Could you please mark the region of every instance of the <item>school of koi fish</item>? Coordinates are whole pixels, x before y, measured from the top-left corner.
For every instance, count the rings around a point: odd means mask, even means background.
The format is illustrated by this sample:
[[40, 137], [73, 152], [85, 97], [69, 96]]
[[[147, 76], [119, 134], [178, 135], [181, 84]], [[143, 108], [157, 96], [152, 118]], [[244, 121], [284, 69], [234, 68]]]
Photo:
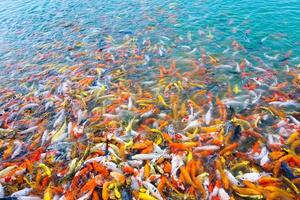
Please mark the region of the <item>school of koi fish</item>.
[[[173, 38], [162, 36], [157, 40], [124, 30], [119, 30], [125, 37], [118, 42], [111, 36], [105, 37], [96, 48], [88, 52], [84, 49], [87, 44], [81, 41], [66, 45], [57, 42], [58, 48], [70, 53], [69, 59], [73, 65], [54, 65], [46, 60], [51, 57], [57, 58], [56, 53], [39, 54], [34, 58], [42, 64], [37, 72], [36, 65], [18, 63], [18, 72], [26, 71], [25, 75], [3, 79], [0, 90], [0, 200], [53, 200], [121, 199], [126, 200], [204, 199], [214, 200], [252, 199], [283, 200], [300, 199], [300, 69], [299, 58], [290, 51], [273, 55], [264, 52], [261, 56], [248, 53], [248, 49], [238, 39], [230, 38], [230, 44], [223, 52], [224, 56], [218, 56], [204, 47], [191, 47], [195, 32], [188, 31], [186, 35], [177, 35]], [[196, 32], [208, 43], [214, 40], [214, 30], [209, 28]], [[167, 57], [177, 48], [185, 52], [185, 56]], [[269, 35], [260, 41], [261, 45], [270, 38], [279, 35]], [[149, 25], [145, 31], [150, 32], [156, 28]], [[64, 28], [74, 26], [68, 23]], [[7, 64], [8, 68], [15, 64]], [[75, 32], [80, 28], [74, 27]]]
[[[86, 63], [57, 69], [50, 67], [40, 73], [20, 81], [29, 91], [25, 94], [21, 94], [11, 89], [1, 89], [1, 134], [0, 197], [10, 199], [91, 199], [196, 199], [237, 199], [246, 197], [253, 199], [295, 199], [299, 196], [300, 174], [300, 162], [299, 149], [300, 145], [299, 98], [300, 81], [299, 68], [291, 66], [288, 71], [279, 71], [262, 67], [258, 70], [253, 70], [254, 66], [250, 61], [243, 59], [234, 67], [202, 52], [201, 60], [186, 60], [184, 73], [176, 68], [178, 61], [170, 59], [169, 66], [162, 66], [153, 71], [157, 74], [150, 81], [134, 81], [131, 77], [145, 69], [138, 67], [147, 61], [147, 52], [155, 50], [149, 41], [145, 41], [143, 51], [136, 48], [132, 40], [128, 40], [126, 45], [118, 47], [118, 51], [96, 51], [98, 63], [93, 65]], [[223, 84], [225, 79], [218, 76], [226, 70], [243, 80], [243, 87]], [[235, 40], [231, 48], [242, 48]]]

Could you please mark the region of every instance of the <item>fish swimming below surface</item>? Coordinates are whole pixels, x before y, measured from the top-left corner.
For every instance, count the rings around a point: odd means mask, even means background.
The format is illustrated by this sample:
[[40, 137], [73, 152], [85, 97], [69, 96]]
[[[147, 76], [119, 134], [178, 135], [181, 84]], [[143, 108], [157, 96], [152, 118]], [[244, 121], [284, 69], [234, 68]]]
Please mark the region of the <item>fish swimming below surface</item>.
[[[114, 199], [135, 200], [192, 199], [226, 200], [235, 199], [298, 199], [300, 194], [300, 106], [299, 99], [300, 87], [299, 46], [289, 45], [298, 38], [290, 26], [299, 27], [298, 21], [291, 17], [295, 11], [286, 12], [284, 3], [275, 1], [260, 3], [247, 0], [236, 6], [227, 0], [219, 1], [172, 2], [144, 1], [86, 1], [72, 0], [42, 2], [38, 1], [2, 0], [0, 18], [4, 28], [0, 33], [1, 80], [0, 85], [0, 199], [47, 200], [56, 199], [105, 200]], [[260, 18], [271, 13], [276, 14], [276, 24], [286, 24], [280, 31], [275, 31], [274, 18], [269, 16], [266, 23]], [[263, 9], [251, 9], [270, 5], [271, 12], [263, 13]], [[283, 17], [282, 13], [290, 13]]]

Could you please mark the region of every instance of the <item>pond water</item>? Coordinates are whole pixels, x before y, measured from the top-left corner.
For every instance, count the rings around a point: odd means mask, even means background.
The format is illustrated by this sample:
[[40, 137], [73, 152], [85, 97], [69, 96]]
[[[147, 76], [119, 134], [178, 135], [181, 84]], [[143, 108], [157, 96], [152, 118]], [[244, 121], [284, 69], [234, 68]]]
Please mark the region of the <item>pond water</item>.
[[215, 199], [228, 200], [233, 198], [278, 199], [295, 199], [299, 196], [300, 138], [300, 0], [212, 0], [208, 1], [202, 0], [89, 0], [0, 0], [0, 197], [27, 199], [151, 199]]

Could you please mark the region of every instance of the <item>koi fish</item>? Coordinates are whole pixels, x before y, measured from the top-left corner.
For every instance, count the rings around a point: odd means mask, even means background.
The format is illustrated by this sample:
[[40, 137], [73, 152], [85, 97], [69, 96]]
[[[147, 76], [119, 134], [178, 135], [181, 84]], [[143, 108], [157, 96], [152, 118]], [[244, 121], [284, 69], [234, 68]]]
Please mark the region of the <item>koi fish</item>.
[[229, 180], [232, 185], [237, 186], [242, 186], [241, 182], [237, 180], [233, 174], [229, 171], [225, 169], [224, 171]]
[[215, 151], [220, 149], [220, 147], [216, 145], [205, 145], [207, 146], [202, 146], [194, 148], [193, 150], [196, 151]]
[[159, 154], [153, 153], [151, 154], [137, 154], [132, 156], [131, 158], [134, 160], [149, 160], [156, 159], [160, 157], [167, 158], [171, 157], [170, 156], [166, 154]]
[[262, 38], [260, 41], [261, 44], [266, 41], [269, 37], [270, 36], [265, 36], [267, 37]]
[[63, 139], [67, 137], [68, 135], [66, 131], [67, 125], [66, 120], [59, 130], [55, 133], [54, 134], [51, 139], [51, 143], [52, 143], [63, 140]]
[[16, 197], [27, 196], [32, 190], [32, 188], [24, 188], [24, 189], [17, 191], [11, 194], [11, 197]]
[[184, 163], [183, 162], [181, 157], [176, 155], [172, 155], [171, 166], [171, 175], [172, 177], [176, 177], [177, 172], [181, 166], [183, 166]]
[[212, 114], [212, 112], [213, 106], [211, 102], [210, 105], [209, 109], [206, 114], [205, 117], [205, 124], [208, 125], [209, 125], [211, 120]]
[[18, 156], [21, 152], [23, 148], [23, 144], [22, 143], [18, 141], [14, 141], [14, 143], [16, 146], [14, 151], [12, 155], [11, 154], [11, 159], [13, 159]]
[[265, 53], [264, 54], [264, 55], [267, 59], [272, 60], [278, 60], [278, 59], [280, 55], [281, 54], [277, 54], [273, 56], [270, 56]]
[[1, 170], [0, 173], [0, 178], [1, 178], [7, 175], [10, 171], [14, 170], [17, 166], [15, 165], [11, 165], [13, 166], [6, 167], [6, 168]]
[[268, 103], [271, 105], [273, 105], [281, 107], [291, 107], [289, 106], [293, 107], [300, 108], [300, 103], [296, 103], [298, 102], [291, 100], [289, 100], [284, 102], [282, 101], [273, 101]]
[[21, 196], [16, 199], [20, 200], [42, 200], [40, 197], [36, 196]]
[[53, 195], [52, 194], [50, 186], [49, 185], [45, 191], [43, 200], [51, 200]]
[[218, 191], [218, 196], [220, 199], [221, 200], [227, 200], [231, 199], [227, 192], [222, 188], [221, 187]]
[[143, 185], [148, 189], [153, 196], [159, 200], [163, 200], [162, 196], [161, 195], [155, 186], [150, 183], [146, 181], [143, 181]]
[[0, 198], [4, 198], [5, 195], [4, 188], [0, 182]]
[[193, 128], [200, 127], [201, 126], [201, 122], [199, 120], [195, 120], [188, 123], [188, 125], [181, 131], [186, 131]]
[[242, 175], [237, 176], [238, 179], [243, 180], [247, 180], [252, 182], [256, 182], [263, 176], [268, 176], [270, 175], [266, 173], [262, 173], [253, 172], [249, 173], [246, 173]]
[[144, 193], [140, 192], [138, 198], [138, 199], [145, 200], [158, 200], [156, 198], [146, 193]]

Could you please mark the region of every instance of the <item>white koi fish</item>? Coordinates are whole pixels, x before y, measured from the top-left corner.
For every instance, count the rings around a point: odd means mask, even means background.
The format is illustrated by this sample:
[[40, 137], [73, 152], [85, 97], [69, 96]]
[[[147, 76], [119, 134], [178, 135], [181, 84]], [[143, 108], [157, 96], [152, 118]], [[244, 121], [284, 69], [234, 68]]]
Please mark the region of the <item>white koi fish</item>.
[[172, 155], [171, 166], [171, 175], [172, 177], [176, 177], [177, 172], [179, 168], [183, 165], [184, 165], [182, 158], [183, 157], [181, 157], [177, 155]]
[[269, 174], [265, 173], [252, 172], [250, 173], [246, 173], [242, 175], [237, 176], [238, 179], [243, 180], [247, 180], [251, 182], [255, 182], [259, 180], [262, 176], [269, 176]]
[[183, 130], [184, 131], [186, 131], [193, 128], [199, 127], [201, 124], [200, 120], [195, 120], [193, 121], [192, 121], [189, 123], [188, 124]]
[[209, 109], [206, 114], [205, 117], [205, 124], [208, 125], [209, 125], [211, 120], [212, 114], [212, 112], [213, 106], [211, 102], [210, 105]]
[[148, 189], [153, 196], [159, 200], [163, 200], [163, 198], [156, 187], [149, 182], [145, 181], [143, 181], [143, 185]]
[[4, 198], [5, 195], [4, 188], [0, 182], [0, 198]]
[[278, 60], [278, 59], [280, 55], [281, 54], [277, 54], [273, 56], [268, 55], [265, 53], [264, 52], [264, 57], [270, 60]]
[[220, 188], [218, 192], [218, 196], [220, 199], [221, 200], [229, 200], [230, 198], [230, 197], [226, 191], [222, 188]]
[[17, 191], [12, 194], [11, 193], [11, 197], [17, 197], [26, 196], [33, 190], [30, 188], [24, 188], [24, 189]]
[[224, 169], [225, 173], [229, 180], [231, 184], [237, 186], [241, 186], [241, 183], [236, 179], [232, 173], [225, 169], [225, 171]]

